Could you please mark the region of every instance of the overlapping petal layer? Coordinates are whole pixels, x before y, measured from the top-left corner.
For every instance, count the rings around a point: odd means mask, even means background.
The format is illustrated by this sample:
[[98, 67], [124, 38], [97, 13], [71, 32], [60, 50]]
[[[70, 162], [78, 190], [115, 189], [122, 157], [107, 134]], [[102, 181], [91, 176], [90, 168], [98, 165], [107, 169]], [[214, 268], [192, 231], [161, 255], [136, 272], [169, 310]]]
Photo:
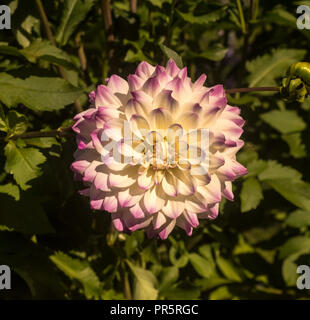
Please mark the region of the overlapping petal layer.
[[244, 144], [240, 139], [244, 122], [237, 107], [228, 106], [223, 85], [209, 87], [203, 86], [207, 76], [202, 75], [194, 84], [187, 75], [187, 68], [179, 69], [173, 60], [169, 60], [166, 67], [158, 66], [154, 67], [145, 62], [140, 63], [134, 75], [129, 75], [127, 81], [116, 75], [112, 75], [105, 85], [98, 86], [96, 91], [90, 93], [91, 107], [74, 118], [76, 122], [73, 128], [77, 135], [78, 148], [74, 155], [75, 159], [71, 167], [77, 180], [82, 180], [86, 188], [80, 193], [89, 197], [91, 209], [110, 212], [115, 229], [124, 232], [130, 232], [140, 229], [145, 229], [149, 237], [158, 236], [165, 240], [176, 225], [182, 227], [189, 236], [202, 219], [215, 219], [218, 214], [219, 206], [222, 196], [233, 201], [232, 181], [248, 172], [245, 167], [236, 161], [236, 153]]

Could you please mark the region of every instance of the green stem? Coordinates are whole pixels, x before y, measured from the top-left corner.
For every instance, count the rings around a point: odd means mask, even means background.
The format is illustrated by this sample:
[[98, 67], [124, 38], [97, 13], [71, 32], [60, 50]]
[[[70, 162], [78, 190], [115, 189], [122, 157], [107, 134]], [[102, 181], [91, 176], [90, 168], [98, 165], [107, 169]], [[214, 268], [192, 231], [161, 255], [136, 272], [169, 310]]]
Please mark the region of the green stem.
[[274, 91], [278, 91], [281, 89], [278, 87], [254, 87], [250, 88], [240, 88], [226, 89], [225, 92], [229, 94], [234, 93], [240, 92], [240, 93], [257, 92], [267, 91], [271, 91], [276, 92]]
[[246, 34], [247, 33], [245, 20], [243, 11], [242, 7], [241, 0], [236, 0], [239, 13], [241, 26], [242, 32], [244, 34]]
[[56, 130], [46, 131], [36, 131], [28, 132], [21, 134], [11, 136], [2, 138], [0, 139], [4, 140], [16, 140], [20, 138], [23, 139], [35, 138], [44, 137], [61, 137], [69, 135], [72, 131], [72, 128], [70, 127], [63, 127], [65, 128], [60, 128]]
[[252, 10], [252, 19], [255, 20], [256, 20], [259, 10], [259, 0], [254, 0]]
[[129, 281], [128, 272], [126, 271], [124, 271], [124, 295], [127, 300], [131, 300], [132, 298], [130, 285]]
[[36, 3], [39, 13], [44, 29], [47, 37], [51, 43], [55, 46], [56, 46], [56, 43], [47, 18], [43, 5], [41, 1], [42, 0], [36, 0]]

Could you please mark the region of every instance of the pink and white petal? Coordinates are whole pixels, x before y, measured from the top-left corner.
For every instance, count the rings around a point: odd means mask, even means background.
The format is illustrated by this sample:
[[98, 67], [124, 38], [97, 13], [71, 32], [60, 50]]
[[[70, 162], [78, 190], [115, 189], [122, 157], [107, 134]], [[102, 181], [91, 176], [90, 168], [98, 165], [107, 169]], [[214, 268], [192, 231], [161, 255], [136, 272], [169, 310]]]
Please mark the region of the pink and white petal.
[[187, 130], [188, 130], [200, 127], [199, 126], [199, 124], [200, 118], [198, 114], [194, 112], [187, 112], [181, 114], [176, 121], [177, 123], [181, 123], [184, 129]]
[[207, 206], [196, 197], [191, 197], [190, 199], [186, 199], [185, 202], [185, 208], [187, 212], [188, 213], [192, 214], [196, 214], [201, 213], [207, 211]]
[[185, 212], [183, 216], [192, 227], [195, 228], [199, 225], [199, 221], [198, 217], [196, 213]]
[[107, 85], [108, 89], [109, 88], [115, 93], [127, 94], [128, 93], [129, 87], [127, 81], [116, 75], [112, 75], [109, 79]]
[[209, 207], [209, 218], [212, 219], [216, 219], [218, 215], [219, 211], [219, 203], [217, 203]]
[[77, 173], [82, 174], [83, 174], [88, 167], [89, 167], [90, 163], [89, 161], [85, 160], [80, 160], [73, 162], [71, 165], [71, 170]]
[[177, 66], [174, 60], [173, 59], [169, 59], [169, 60], [166, 65], [166, 71], [169, 76], [173, 78], [177, 76], [180, 71], [180, 70]]
[[[123, 163], [125, 162], [121, 160], [123, 159], [119, 159], [112, 155], [111, 158], [108, 154], [103, 160], [105, 165], [111, 170], [114, 171], [123, 171], [128, 165], [127, 163]], [[114, 148], [117, 149], [117, 147]]]
[[135, 74], [130, 74], [128, 77], [129, 90], [132, 91], [140, 90], [143, 85], [145, 81], [145, 80], [141, 78]]
[[96, 129], [92, 131], [90, 135], [92, 140], [93, 146], [97, 151], [100, 155], [104, 151], [101, 139], [103, 130], [101, 129]]
[[90, 164], [86, 169], [84, 173], [83, 181], [88, 182], [93, 182], [97, 174], [96, 168], [103, 163], [99, 162], [100, 161], [94, 161], [90, 163]]
[[129, 210], [133, 217], [137, 219], [144, 218], [146, 215], [144, 211], [145, 209], [143, 205], [140, 200], [140, 202], [136, 203], [134, 206], [129, 209]]
[[172, 231], [174, 228], [176, 224], [176, 220], [174, 219], [173, 219], [172, 220], [165, 224], [163, 229], [158, 233], [159, 237], [163, 240], [167, 239], [169, 235]]
[[185, 204], [183, 201], [169, 200], [168, 200], [166, 204], [162, 208], [163, 213], [167, 216], [172, 219], [176, 219], [177, 218], [183, 213], [185, 208]]
[[116, 196], [112, 195], [113, 196], [106, 196], [104, 199], [103, 204], [103, 208], [104, 210], [112, 213], [117, 211], [118, 206], [118, 202]]
[[97, 172], [97, 174], [94, 180], [94, 184], [96, 188], [96, 189], [107, 192], [111, 191], [111, 190], [108, 186], [108, 174], [106, 173], [101, 172]]
[[191, 176], [190, 172], [177, 169], [172, 169], [172, 173], [177, 180], [177, 194], [181, 194], [185, 196], [193, 195], [196, 191], [197, 187], [196, 183], [195, 178]]
[[109, 182], [109, 187], [116, 188], [127, 188], [134, 184], [137, 181], [127, 175], [123, 175], [117, 174], [109, 173], [108, 184]]
[[182, 68], [179, 72], [178, 75], [178, 76], [182, 81], [186, 81], [185, 80], [187, 77], [187, 67]]
[[114, 107], [102, 106], [103, 107], [98, 107], [97, 113], [96, 114], [96, 118], [99, 118], [103, 120], [104, 121], [106, 121], [112, 118], [119, 118], [120, 114], [120, 111]]
[[197, 90], [201, 88], [204, 84], [205, 80], [206, 82], [207, 76], [204, 74], [202, 74], [195, 82], [193, 85], [193, 90]]
[[121, 191], [118, 194], [118, 200], [121, 207], [131, 207], [138, 203], [142, 197], [144, 195], [135, 195], [130, 193], [130, 189], [125, 189], [127, 190]]
[[110, 138], [115, 141], [119, 141], [123, 138], [124, 134], [124, 128], [125, 120], [119, 119], [111, 119], [104, 123], [104, 133]]
[[144, 205], [148, 213], [151, 214], [155, 213], [161, 210], [164, 205], [165, 205], [166, 201], [162, 198], [160, 197], [156, 187], [153, 187], [153, 188], [146, 191], [143, 201], [144, 201]]
[[143, 229], [149, 226], [153, 219], [153, 217], [150, 217], [145, 219], [141, 221], [134, 220], [130, 220], [131, 218], [131, 216], [129, 215], [124, 216], [125, 222], [128, 228], [131, 232], [141, 229]]
[[141, 188], [143, 190], [147, 190], [151, 188], [154, 184], [153, 176], [151, 170], [149, 169], [150, 170], [145, 170], [142, 174], [138, 176], [137, 182], [140, 189]]
[[200, 186], [197, 188], [197, 192], [208, 202], [206, 203], [216, 203], [221, 201], [221, 183], [219, 179], [216, 174], [212, 174], [211, 176], [211, 180], [209, 184], [205, 186]]
[[159, 81], [156, 77], [152, 77], [154, 78], [149, 78], [144, 84], [142, 88], [144, 92], [148, 94], [149, 96], [153, 97], [157, 95], [160, 92], [161, 88]]
[[178, 195], [177, 190], [177, 179], [172, 175], [168, 172], [166, 172], [164, 178], [163, 176], [162, 184], [162, 186], [161, 184], [163, 190], [168, 196], [175, 197]]
[[128, 101], [134, 100], [133, 101], [138, 103], [138, 105], [136, 104], [133, 106], [135, 107], [137, 111], [136, 114], [138, 114], [144, 116], [146, 119], [151, 111], [152, 111], [153, 107], [153, 98], [143, 91], [142, 90], [139, 90], [131, 92], [131, 94], [133, 98]]
[[217, 122], [216, 121], [216, 126], [219, 128], [221, 128], [221, 131], [226, 135], [224, 136], [231, 138], [229, 139], [235, 140], [239, 138], [243, 132], [243, 130], [240, 126], [229, 120], [219, 118]]
[[97, 88], [95, 102], [96, 107], [103, 106], [113, 106], [117, 107], [121, 106], [121, 102], [114, 94], [113, 90], [109, 88], [105, 85], [99, 85]]
[[154, 229], [156, 230], [163, 226], [166, 222], [167, 220], [165, 216], [162, 212], [159, 212], [155, 214], [152, 222], [153, 222]]
[[235, 200], [234, 199], [234, 195], [232, 191], [232, 183], [230, 181], [226, 181], [223, 183], [224, 185], [222, 192], [223, 196], [227, 199], [231, 201]]
[[210, 156], [210, 160], [209, 169], [212, 171], [216, 170], [221, 167], [225, 164], [225, 158], [219, 153], [216, 155], [212, 155]]
[[143, 151], [145, 147], [142, 141], [136, 141], [132, 139], [121, 139], [117, 144], [117, 149], [119, 153], [125, 157], [124, 162], [129, 164], [133, 163], [137, 163], [142, 160], [143, 156]]
[[160, 85], [161, 89], [165, 87], [166, 84], [170, 81], [171, 81], [171, 78], [167, 73], [164, 67], [160, 66], [156, 66], [155, 72], [157, 80], [158, 80]]
[[182, 216], [178, 218], [176, 222], [177, 226], [178, 226], [186, 231], [187, 235], [190, 236], [192, 235], [193, 228], [191, 224], [185, 219], [186, 218]]
[[148, 78], [152, 76], [155, 70], [155, 67], [146, 62], [147, 61], [142, 61], [138, 66], [136, 70], [135, 74], [141, 78], [144, 79]]
[[171, 114], [175, 114], [177, 111], [179, 107], [179, 102], [178, 104], [177, 100], [172, 97], [172, 90], [165, 90], [167, 89], [163, 90], [154, 98], [154, 106], [168, 109], [171, 113]]
[[103, 201], [104, 201], [102, 197], [101, 199], [94, 199], [90, 200], [90, 205], [91, 209], [96, 210], [100, 210], [102, 209]]
[[158, 129], [161, 130], [161, 129], [166, 130], [172, 123], [172, 116], [169, 110], [162, 108], [159, 108], [152, 110], [149, 117], [150, 121], [151, 129], [154, 130]]
[[134, 134], [139, 138], [144, 139], [149, 132], [150, 130], [150, 126], [148, 122], [145, 117], [142, 116], [137, 114], [133, 114], [130, 120], [131, 129]]
[[116, 230], [120, 232], [125, 231], [125, 227], [124, 222], [122, 218], [122, 213], [114, 213], [111, 215], [112, 223], [113, 225]]
[[176, 77], [166, 85], [166, 89], [168, 90], [172, 90], [173, 91], [171, 96], [181, 104], [184, 104], [191, 99], [192, 91], [187, 81], [183, 81], [183, 80], [177, 77]]

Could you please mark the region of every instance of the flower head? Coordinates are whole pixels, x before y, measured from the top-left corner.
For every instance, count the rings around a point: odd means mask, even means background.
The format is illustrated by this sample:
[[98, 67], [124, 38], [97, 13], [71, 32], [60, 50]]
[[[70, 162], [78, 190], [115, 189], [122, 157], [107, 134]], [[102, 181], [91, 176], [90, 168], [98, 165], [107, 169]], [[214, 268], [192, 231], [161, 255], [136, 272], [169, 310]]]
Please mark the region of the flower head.
[[202, 75], [193, 83], [187, 75], [187, 68], [179, 69], [173, 60], [169, 60], [166, 67], [152, 66], [146, 62], [141, 62], [134, 74], [129, 75], [127, 81], [116, 75], [112, 75], [107, 81], [107, 85], [101, 85], [89, 95], [91, 107], [74, 118], [76, 122], [72, 129], [77, 133], [78, 148], [74, 155], [75, 159], [71, 167], [77, 179], [83, 181], [86, 187], [80, 193], [89, 197], [91, 209], [109, 211], [114, 227], [119, 231], [130, 232], [145, 228], [149, 237], [158, 236], [165, 240], [176, 225], [182, 227], [189, 236], [202, 219], [215, 219], [218, 214], [219, 206], [222, 196], [233, 201], [232, 181], [247, 173], [246, 169], [236, 161], [236, 153], [244, 145], [240, 138], [244, 121], [241, 117], [239, 108], [228, 105], [223, 86], [204, 87], [206, 75]]

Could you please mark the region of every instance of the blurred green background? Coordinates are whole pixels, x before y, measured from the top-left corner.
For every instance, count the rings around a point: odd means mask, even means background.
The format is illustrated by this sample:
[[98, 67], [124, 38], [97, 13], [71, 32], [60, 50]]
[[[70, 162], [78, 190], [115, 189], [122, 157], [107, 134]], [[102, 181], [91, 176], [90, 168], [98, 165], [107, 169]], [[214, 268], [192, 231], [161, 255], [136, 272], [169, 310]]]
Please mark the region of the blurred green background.
[[[25, 132], [54, 130], [72, 125], [72, 118], [78, 111], [88, 107], [88, 93], [113, 72], [124, 77], [133, 72], [140, 61], [145, 60], [153, 64], [164, 64], [170, 56], [186, 65], [193, 80], [206, 72], [208, 87], [220, 83], [226, 88], [279, 85], [288, 67], [296, 61], [310, 61], [310, 30], [296, 28], [296, 7], [301, 4], [310, 5], [310, 1], [267, 1], [139, 0], [135, 1], [65, 0], [8, 1], [12, 15], [12, 30], [0, 30], [0, 264], [10, 265], [12, 272], [12, 290], [0, 290], [0, 299], [309, 299], [309, 291], [296, 289], [297, 265], [310, 265], [310, 199], [309, 140], [310, 98], [302, 103], [284, 103], [279, 94], [269, 93], [231, 94], [228, 102], [239, 107], [246, 122], [244, 135], [245, 145], [237, 159], [248, 168], [249, 174], [234, 183], [235, 202], [221, 202], [220, 216], [213, 222], [202, 221], [191, 237], [187, 237], [183, 231], [176, 229], [166, 241], [147, 239], [143, 231], [134, 232], [131, 236], [117, 233], [110, 229], [109, 213], [91, 211], [87, 200], [77, 193], [80, 185], [73, 181], [73, 174], [69, 169], [76, 146], [74, 136], [58, 137], [16, 138]], [[49, 22], [43, 19], [44, 11]]]

